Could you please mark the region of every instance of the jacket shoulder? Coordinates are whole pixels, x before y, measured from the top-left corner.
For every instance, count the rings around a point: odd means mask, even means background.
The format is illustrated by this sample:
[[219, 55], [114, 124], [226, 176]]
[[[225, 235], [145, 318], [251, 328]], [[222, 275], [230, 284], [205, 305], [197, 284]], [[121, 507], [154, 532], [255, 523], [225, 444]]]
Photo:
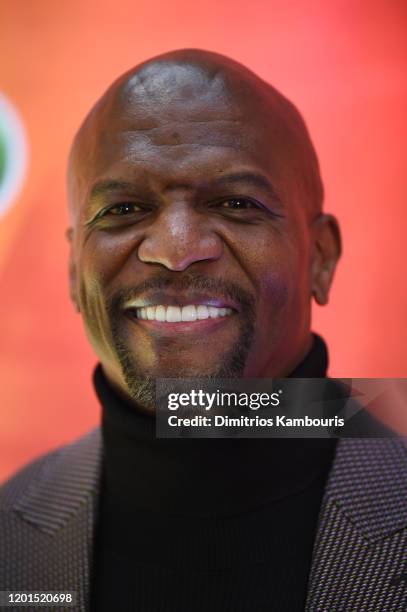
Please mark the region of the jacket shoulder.
[[41, 455], [25, 465], [18, 470], [0, 485], [0, 511], [7, 511], [13, 508], [20, 498], [29, 490], [33, 483], [40, 482], [52, 472], [64, 472], [69, 470], [77, 455], [86, 452], [87, 448], [100, 445], [100, 429], [98, 426], [74, 441], [58, 447]]
[[0, 487], [0, 590], [63, 591], [78, 591], [78, 601], [75, 610], [86, 612], [87, 606], [90, 564], [89, 557], [91, 550], [100, 475], [102, 451], [100, 427], [71, 443], [62, 446], [41, 456], [22, 468]]
[[39, 478], [48, 465], [53, 463], [61, 451], [67, 444], [52, 451], [45, 453], [26, 464], [7, 479], [0, 487], [0, 511], [5, 511], [9, 510], [25, 491], [32, 481]]

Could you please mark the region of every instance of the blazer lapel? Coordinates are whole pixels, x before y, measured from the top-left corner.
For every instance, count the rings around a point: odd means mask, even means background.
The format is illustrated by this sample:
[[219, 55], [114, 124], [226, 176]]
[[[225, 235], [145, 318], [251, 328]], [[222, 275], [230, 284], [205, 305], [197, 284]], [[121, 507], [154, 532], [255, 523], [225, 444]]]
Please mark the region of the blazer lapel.
[[19, 576], [22, 583], [18, 588], [27, 588], [54, 590], [75, 590], [78, 596], [77, 610], [84, 611], [88, 609], [91, 557], [96, 509], [99, 493], [102, 446], [100, 428], [97, 428], [73, 443], [61, 448], [46, 462], [39, 476], [31, 481], [30, 485], [14, 504], [13, 509], [27, 526], [25, 538], [32, 540], [30, 557], [27, 563], [22, 553]]
[[407, 610], [407, 452], [403, 441], [394, 439], [372, 439], [348, 438], [339, 440], [336, 454], [328, 481], [321, 509], [314, 549], [305, 610], [309, 612], [324, 611]]

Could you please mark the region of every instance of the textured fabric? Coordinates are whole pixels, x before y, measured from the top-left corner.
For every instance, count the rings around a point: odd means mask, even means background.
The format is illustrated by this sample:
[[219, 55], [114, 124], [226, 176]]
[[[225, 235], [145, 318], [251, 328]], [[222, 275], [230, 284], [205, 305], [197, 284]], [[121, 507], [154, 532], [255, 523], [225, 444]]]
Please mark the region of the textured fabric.
[[[43, 457], [27, 466], [3, 486], [0, 491], [0, 590], [31, 590], [78, 591], [77, 612], [88, 611], [91, 553], [94, 523], [94, 510], [98, 492], [101, 443], [100, 430], [96, 429], [77, 441]], [[27, 606], [18, 610], [40, 610]]]
[[[313, 555], [306, 607], [306, 612], [407, 611], [407, 522], [406, 511], [407, 455], [403, 442], [393, 440], [377, 440], [343, 439], [338, 442], [336, 454], [321, 509]], [[0, 589], [75, 590], [80, 594], [76, 612], [88, 611], [89, 577], [95, 508], [98, 492], [101, 447], [100, 434], [98, 428], [78, 441], [34, 462], [5, 484], [0, 491]], [[54, 489], [62, 477], [65, 483], [64, 488]], [[270, 612], [279, 612], [270, 603]]]
[[340, 441], [323, 502], [315, 545], [306, 608], [308, 612], [343, 611], [407, 611], [407, 452], [404, 444], [400, 441], [385, 439], [348, 439]]

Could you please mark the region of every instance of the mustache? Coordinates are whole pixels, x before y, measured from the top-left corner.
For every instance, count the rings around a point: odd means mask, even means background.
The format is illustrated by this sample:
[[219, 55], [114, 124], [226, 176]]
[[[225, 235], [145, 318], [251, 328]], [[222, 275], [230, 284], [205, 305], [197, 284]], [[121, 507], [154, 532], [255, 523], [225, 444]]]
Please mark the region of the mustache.
[[149, 291], [170, 289], [174, 291], [184, 291], [188, 290], [205, 291], [212, 294], [217, 297], [225, 299], [229, 299], [239, 304], [241, 311], [252, 319], [254, 318], [255, 306], [255, 298], [251, 293], [234, 282], [226, 280], [208, 277], [189, 272], [176, 277], [168, 275], [167, 273], [160, 273], [144, 280], [135, 286], [122, 288], [115, 292], [107, 301], [106, 305], [108, 314], [112, 316], [116, 315], [123, 307], [127, 301], [143, 297]]

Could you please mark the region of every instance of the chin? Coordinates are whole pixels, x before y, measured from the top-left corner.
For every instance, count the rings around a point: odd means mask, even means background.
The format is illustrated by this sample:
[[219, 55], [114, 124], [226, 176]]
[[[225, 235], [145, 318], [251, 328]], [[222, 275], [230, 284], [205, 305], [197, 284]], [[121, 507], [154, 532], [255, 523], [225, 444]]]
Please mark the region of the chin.
[[179, 361], [169, 365], [161, 366], [157, 366], [153, 368], [138, 369], [139, 372], [144, 372], [144, 376], [142, 378], [150, 379], [169, 378], [193, 378], [220, 377], [222, 376], [223, 368], [222, 364], [217, 364], [209, 365], [206, 362], [204, 368], [203, 365], [194, 365], [187, 361]]

